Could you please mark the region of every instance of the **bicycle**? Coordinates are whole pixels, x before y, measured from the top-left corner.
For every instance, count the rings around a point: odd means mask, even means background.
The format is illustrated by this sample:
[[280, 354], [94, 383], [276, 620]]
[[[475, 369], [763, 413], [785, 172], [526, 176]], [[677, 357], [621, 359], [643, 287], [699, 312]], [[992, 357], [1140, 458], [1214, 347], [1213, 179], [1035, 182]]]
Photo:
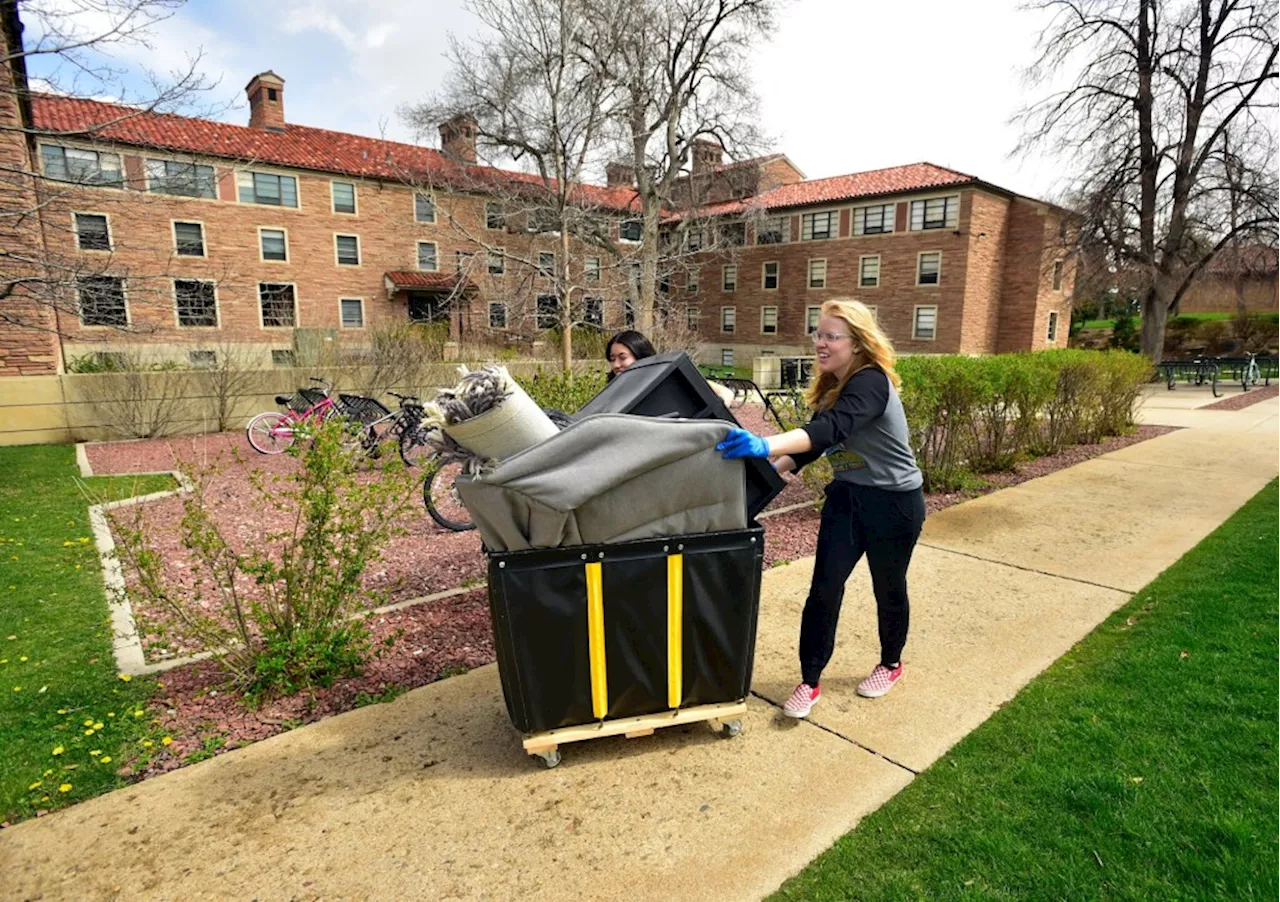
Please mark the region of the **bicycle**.
[[1252, 387], [1256, 387], [1262, 379], [1261, 372], [1257, 362], [1257, 353], [1252, 353], [1247, 355], [1247, 361], [1242, 368], [1242, 388], [1245, 392]]
[[299, 388], [294, 396], [276, 395], [276, 403], [287, 408], [287, 412], [268, 411], [255, 415], [246, 426], [246, 436], [251, 446], [261, 454], [274, 455], [282, 453], [292, 445], [300, 432], [304, 433], [308, 427], [324, 421], [338, 414], [337, 406], [331, 396], [332, 384], [322, 378], [310, 377], [310, 381], [322, 385], [319, 389]]
[[339, 396], [338, 406], [343, 415], [357, 427], [351, 443], [359, 445], [372, 458], [380, 457], [382, 445], [391, 440], [396, 441], [401, 459], [409, 467], [418, 465], [422, 450], [432, 454], [421, 426], [425, 413], [422, 401], [418, 397], [386, 391], [401, 402], [399, 409], [393, 412], [372, 397], [344, 394]]

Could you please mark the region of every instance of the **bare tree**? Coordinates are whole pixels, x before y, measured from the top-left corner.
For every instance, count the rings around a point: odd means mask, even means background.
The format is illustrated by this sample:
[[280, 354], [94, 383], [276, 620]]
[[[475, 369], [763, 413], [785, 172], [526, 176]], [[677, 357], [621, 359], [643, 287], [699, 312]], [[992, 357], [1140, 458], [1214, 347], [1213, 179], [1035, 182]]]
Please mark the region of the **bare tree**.
[[217, 425], [217, 431], [222, 432], [244, 425], [243, 415], [237, 412], [237, 408], [244, 399], [252, 395], [261, 378], [258, 355], [245, 346], [224, 339], [200, 345], [193, 353], [192, 361], [195, 368], [201, 371], [201, 379], [208, 392], [210, 411]]
[[1246, 143], [1242, 137], [1257, 129], [1275, 128], [1263, 111], [1276, 106], [1276, 5], [1272, 2], [1249, 3], [1242, 0], [1201, 0], [1177, 4], [1160, 0], [1039, 0], [1028, 7], [1052, 15], [1039, 39], [1039, 57], [1027, 74], [1032, 85], [1050, 85], [1065, 77], [1069, 83], [1019, 113], [1024, 130], [1021, 152], [1050, 152], [1075, 164], [1073, 195], [1083, 198], [1082, 243], [1100, 245], [1142, 300], [1141, 351], [1159, 362], [1167, 318], [1189, 286], [1216, 253], [1237, 239], [1267, 237], [1275, 241], [1277, 169], [1273, 155], [1255, 152], [1273, 142]]
[[[680, 182], [695, 163], [694, 155], [700, 142], [709, 141], [740, 157], [757, 151], [764, 143], [754, 121], [758, 104], [749, 78], [748, 50], [773, 27], [781, 0], [593, 0], [597, 18], [620, 7], [626, 12], [619, 44], [591, 43], [592, 61], [617, 93], [611, 117], [612, 134], [634, 168], [642, 221], [642, 240], [636, 316], [639, 329], [652, 327], [657, 291], [662, 275], [660, 234], [664, 212], [671, 207]], [[697, 172], [692, 173], [682, 205], [696, 207], [701, 201]], [[680, 249], [686, 224], [675, 225], [676, 239], [671, 246]]]

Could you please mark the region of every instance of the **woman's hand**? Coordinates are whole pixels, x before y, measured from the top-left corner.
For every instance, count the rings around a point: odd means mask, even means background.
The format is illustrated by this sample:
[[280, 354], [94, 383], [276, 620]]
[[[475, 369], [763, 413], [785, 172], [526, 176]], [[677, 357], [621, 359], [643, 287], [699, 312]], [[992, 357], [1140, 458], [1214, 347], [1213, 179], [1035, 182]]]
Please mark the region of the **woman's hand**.
[[794, 459], [789, 455], [783, 455], [773, 462], [774, 468], [786, 482], [791, 482], [795, 477], [794, 475], [796, 467]]
[[747, 458], [768, 458], [770, 453], [769, 444], [767, 440], [740, 428], [733, 428], [729, 433], [725, 440], [716, 445], [716, 449], [723, 452], [723, 458], [729, 460]]

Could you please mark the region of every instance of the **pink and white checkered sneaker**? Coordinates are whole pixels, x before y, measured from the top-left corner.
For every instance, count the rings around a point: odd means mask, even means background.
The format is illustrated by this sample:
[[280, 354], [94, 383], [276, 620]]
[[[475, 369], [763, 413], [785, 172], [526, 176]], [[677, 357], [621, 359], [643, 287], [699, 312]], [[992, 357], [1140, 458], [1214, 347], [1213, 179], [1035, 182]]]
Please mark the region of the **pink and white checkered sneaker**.
[[877, 698], [887, 694], [890, 690], [901, 677], [903, 672], [903, 668], [900, 662], [897, 667], [891, 670], [882, 664], [878, 664], [869, 676], [859, 683], [856, 690], [858, 695], [868, 698]]
[[801, 683], [795, 689], [790, 697], [783, 706], [783, 713], [789, 717], [798, 718], [807, 717], [813, 706], [820, 698], [820, 686], [811, 686], [805, 683]]

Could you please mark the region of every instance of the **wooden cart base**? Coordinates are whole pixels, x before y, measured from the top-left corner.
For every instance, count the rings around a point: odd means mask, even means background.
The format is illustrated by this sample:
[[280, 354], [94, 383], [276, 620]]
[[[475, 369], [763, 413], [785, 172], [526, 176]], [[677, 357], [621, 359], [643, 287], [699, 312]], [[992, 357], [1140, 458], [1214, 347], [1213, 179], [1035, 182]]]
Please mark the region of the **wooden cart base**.
[[529, 735], [524, 738], [523, 747], [529, 755], [541, 758], [545, 766], [554, 767], [561, 761], [558, 745], [620, 734], [630, 739], [650, 735], [657, 729], [704, 721], [715, 721], [723, 735], [734, 736], [741, 730], [741, 719], [747, 712], [746, 701], [700, 706], [636, 717], [605, 721], [586, 725], [562, 728]]

